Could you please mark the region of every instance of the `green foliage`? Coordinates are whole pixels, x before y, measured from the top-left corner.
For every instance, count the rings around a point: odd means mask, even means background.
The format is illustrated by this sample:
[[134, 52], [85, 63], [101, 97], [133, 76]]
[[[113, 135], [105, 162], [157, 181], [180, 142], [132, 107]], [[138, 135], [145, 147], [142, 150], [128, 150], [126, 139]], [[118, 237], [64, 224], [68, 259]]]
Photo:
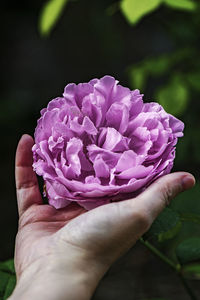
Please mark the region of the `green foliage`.
[[187, 74], [187, 78], [189, 85], [190, 83], [191, 88], [197, 91], [198, 92], [200, 92], [200, 72], [199, 70], [197, 71], [191, 72]]
[[185, 222], [191, 222], [196, 223], [200, 225], [200, 215], [189, 213], [181, 213], [180, 216], [181, 220]]
[[[162, 54], [158, 56], [154, 57], [150, 57], [146, 58], [142, 61], [129, 67], [128, 69], [130, 85], [133, 89], [137, 88], [139, 89], [143, 89], [145, 88], [147, 84], [147, 80], [150, 78], [158, 78], [167, 74], [169, 78], [170, 73], [172, 73], [173, 68], [178, 68], [180, 63], [181, 63], [193, 55], [193, 53], [192, 49], [188, 48], [184, 48], [171, 53]], [[189, 78], [193, 79], [192, 77], [194, 73], [191, 73], [187, 75], [187, 81], [189, 81]], [[197, 86], [197, 81], [198, 79], [196, 74], [196, 76], [196, 84]]]
[[197, 7], [196, 3], [195, 3], [191, 0], [139, 0], [141, 1], [135, 0], [122, 0], [120, 4], [120, 7], [122, 12], [130, 24], [133, 25], [137, 24], [144, 16], [154, 11], [159, 8], [161, 4], [164, 4], [171, 8], [176, 9], [190, 11], [194, 11]]
[[197, 183], [192, 189], [180, 194], [171, 202], [170, 207], [172, 209], [176, 211], [180, 214], [181, 218], [188, 215], [196, 216], [200, 216], [200, 200], [199, 202], [200, 196], [200, 186], [198, 182]]
[[189, 95], [187, 87], [184, 81], [179, 75], [175, 74], [174, 75], [171, 79], [170, 82], [163, 87], [159, 88], [156, 93], [156, 99], [164, 108], [167, 112], [177, 116], [179, 116], [186, 110], [189, 98]]
[[165, 5], [166, 4], [170, 7], [177, 9], [185, 10], [190, 11], [194, 11], [197, 7], [196, 3], [195, 3], [191, 0], [164, 0]]
[[181, 227], [181, 221], [178, 213], [169, 208], [165, 208], [165, 209], [158, 217], [154, 222], [149, 230], [145, 235], [145, 238], [150, 239], [156, 239], [158, 242], [162, 242], [170, 239], [177, 235]]
[[183, 275], [188, 278], [191, 279], [195, 279], [200, 280], [200, 263], [196, 263], [198, 264], [193, 264], [185, 265], [182, 269]]
[[11, 294], [14, 289], [16, 282], [16, 278], [15, 274], [14, 265], [13, 259], [3, 262], [0, 263], [0, 300], [6, 300]]
[[145, 68], [143, 68], [139, 66], [135, 66], [131, 68], [130, 67], [129, 76], [130, 86], [133, 87], [133, 86], [138, 89], [143, 90], [144, 87], [146, 82], [148, 73], [146, 72]]
[[132, 88], [137, 88], [142, 90], [145, 86], [148, 78], [149, 76], [156, 77], [163, 74], [164, 73], [168, 71], [170, 64], [170, 60], [171, 62], [169, 55], [161, 55], [161, 56], [154, 58], [150, 58], [146, 59], [142, 62], [132, 66], [129, 69], [129, 76], [130, 84]]
[[189, 238], [180, 243], [176, 249], [176, 253], [177, 257], [181, 264], [184, 264], [199, 260], [200, 260], [200, 237], [192, 237], [190, 238]]
[[135, 0], [122, 0], [120, 5], [121, 9], [122, 12], [130, 24], [136, 24], [142, 17], [158, 8], [162, 2], [162, 0], [139, 0], [141, 1]]
[[[159, 8], [161, 4], [164, 4], [171, 8], [189, 11], [194, 11], [197, 7], [196, 3], [191, 0], [142, 0], [139, 1], [135, 0], [121, 0], [119, 7], [118, 3], [114, 3], [107, 8], [107, 12], [110, 16], [114, 14], [120, 6], [121, 11], [129, 23], [133, 25], [137, 24], [145, 15], [149, 14]], [[63, 10], [68, 0], [49, 0], [44, 6], [42, 10], [40, 15], [39, 26], [39, 30], [42, 36], [47, 36], [55, 25], [60, 17]]]
[[39, 23], [39, 28], [41, 35], [46, 36], [47, 36], [55, 25], [57, 21], [61, 15], [62, 12], [64, 7], [68, 1], [69, 0], [49, 0], [44, 6], [41, 12]]

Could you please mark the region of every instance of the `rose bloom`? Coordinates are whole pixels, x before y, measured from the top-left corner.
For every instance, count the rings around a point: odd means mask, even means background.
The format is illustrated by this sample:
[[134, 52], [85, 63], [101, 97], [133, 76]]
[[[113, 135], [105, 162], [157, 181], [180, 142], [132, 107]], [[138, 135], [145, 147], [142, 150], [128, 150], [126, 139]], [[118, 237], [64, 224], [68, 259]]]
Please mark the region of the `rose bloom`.
[[44, 177], [46, 194], [51, 205], [58, 209], [67, 206], [72, 202], [76, 202], [88, 210], [109, 202], [121, 200], [136, 196], [157, 178], [170, 172], [175, 155], [175, 146], [177, 142], [177, 138], [183, 136], [184, 125], [181, 121], [169, 114], [158, 103], [143, 103], [142, 96], [138, 90], [131, 90], [118, 84], [117, 80], [110, 76], [106, 76], [100, 79], [93, 79], [89, 83], [69, 84], [64, 89], [63, 97], [56, 98], [49, 102], [47, 108], [43, 109], [35, 131], [35, 144], [32, 149], [34, 158], [33, 167], [37, 174]]

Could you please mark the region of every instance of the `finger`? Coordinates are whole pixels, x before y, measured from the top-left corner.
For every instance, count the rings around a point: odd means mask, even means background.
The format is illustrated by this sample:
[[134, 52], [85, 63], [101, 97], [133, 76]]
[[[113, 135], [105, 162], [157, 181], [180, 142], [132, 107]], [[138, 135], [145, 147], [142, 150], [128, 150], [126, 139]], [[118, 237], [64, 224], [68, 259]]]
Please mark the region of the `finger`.
[[[137, 211], [148, 227], [151, 225], [154, 220], [158, 215], [170, 202], [170, 201], [180, 193], [194, 186], [195, 182], [195, 178], [190, 173], [182, 172], [177, 172], [166, 175], [162, 177], [157, 180], [152, 184], [142, 193], [137, 197], [133, 199], [128, 200], [124, 202], [124, 205], [127, 205], [131, 211]], [[123, 205], [123, 202], [120, 203]]]
[[42, 204], [42, 199], [40, 193], [36, 175], [32, 167], [32, 161], [33, 163], [32, 154], [32, 147], [34, 143], [33, 138], [25, 133], [21, 138], [18, 144], [17, 150], [16, 152], [15, 171], [17, 198], [19, 216], [29, 207], [34, 204]]

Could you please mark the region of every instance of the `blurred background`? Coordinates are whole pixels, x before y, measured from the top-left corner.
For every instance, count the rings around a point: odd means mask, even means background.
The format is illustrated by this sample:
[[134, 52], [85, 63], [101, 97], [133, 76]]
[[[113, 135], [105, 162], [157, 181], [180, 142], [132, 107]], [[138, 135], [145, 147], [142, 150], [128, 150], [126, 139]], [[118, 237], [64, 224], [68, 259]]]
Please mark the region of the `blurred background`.
[[[52, 27], [45, 23], [45, 1], [36, 0], [34, 1], [2, 1], [0, 13], [1, 33], [1, 81], [0, 98], [1, 150], [0, 161], [1, 171], [0, 178], [2, 194], [0, 204], [0, 261], [13, 257], [15, 236], [17, 229], [17, 213], [14, 178], [14, 162], [16, 146], [21, 135], [25, 133], [33, 135], [40, 112], [53, 97], [61, 96], [65, 85], [71, 82], [86, 82], [95, 77], [99, 78], [107, 74], [115, 77], [123, 85], [132, 89], [139, 88], [144, 95], [144, 101], [159, 101], [166, 110], [181, 119], [185, 124], [185, 136], [178, 142], [174, 171], [183, 170], [191, 172], [196, 176], [197, 182], [196, 187], [175, 199], [172, 205], [176, 211], [200, 213], [200, 190], [199, 186], [200, 150], [200, 17], [200, 6], [197, 1], [186, 0], [182, 1], [145, 1], [145, 8], [137, 7], [136, 12], [132, 6], [134, 1], [126, 0], [121, 2], [110, 0], [63, 1], [64, 5], [57, 21]], [[178, 280], [168, 267], [158, 260], [139, 243], [113, 266], [103, 280], [94, 297], [95, 300], [132, 299], [159, 298], [188, 300], [188, 298]], [[174, 246], [186, 236], [200, 234], [200, 225], [187, 223], [176, 239], [171, 239], [170, 246], [164, 248], [170, 254]], [[190, 284], [198, 291], [199, 282], [194, 280]], [[41, 20], [42, 8], [44, 18]]]

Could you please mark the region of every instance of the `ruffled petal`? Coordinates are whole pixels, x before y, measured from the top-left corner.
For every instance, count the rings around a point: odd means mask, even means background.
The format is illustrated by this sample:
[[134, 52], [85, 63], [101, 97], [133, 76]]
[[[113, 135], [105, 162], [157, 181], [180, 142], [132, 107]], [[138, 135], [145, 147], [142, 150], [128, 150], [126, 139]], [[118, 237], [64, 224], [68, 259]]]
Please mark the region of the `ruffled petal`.
[[176, 137], [181, 137], [183, 136], [184, 124], [184, 123], [173, 116], [169, 114], [169, 125], [173, 132]]
[[94, 124], [90, 119], [89, 117], [85, 116], [83, 120], [83, 127], [84, 131], [88, 133], [89, 134], [96, 135], [98, 132], [95, 126], [94, 125]]
[[131, 105], [129, 113], [130, 114], [130, 118], [131, 118], [137, 115], [142, 111], [143, 105], [143, 96], [144, 95], [140, 94], [139, 90], [135, 89], [137, 90], [131, 91]]
[[101, 177], [108, 178], [110, 177], [110, 170], [107, 164], [105, 163], [100, 154], [98, 155], [97, 155], [93, 165], [94, 167], [95, 173], [97, 177]]
[[140, 155], [137, 155], [134, 151], [130, 150], [123, 152], [117, 163], [116, 167], [115, 168], [116, 172], [120, 172], [124, 171], [130, 167], [134, 167], [140, 164], [144, 161], [145, 157]]
[[107, 112], [106, 115], [107, 126], [109, 127], [113, 127], [117, 130], [122, 134], [125, 132], [128, 126], [129, 116], [129, 111], [128, 106], [117, 103], [113, 103]]
[[145, 167], [142, 165], [138, 165], [140, 166], [137, 166], [130, 168], [126, 170], [125, 170], [118, 175], [117, 174], [117, 178], [124, 179], [136, 178], [136, 179], [140, 178], [144, 178], [145, 177], [153, 170], [153, 166]]
[[118, 82], [119, 81], [116, 81], [114, 77], [110, 76], [105, 76], [99, 80], [97, 80], [95, 79], [90, 81], [90, 85], [91, 84], [94, 86], [95, 90], [99, 92], [109, 101], [108, 97], [111, 95], [112, 90], [114, 87]]
[[93, 144], [87, 146], [88, 154], [90, 161], [94, 163], [95, 160], [97, 155], [100, 154], [101, 154], [102, 158], [109, 167], [111, 168], [115, 167], [116, 164], [121, 155], [119, 153], [115, 153], [109, 150], [104, 149], [100, 148], [97, 146]]
[[97, 102], [92, 99], [94, 99], [94, 95], [92, 94], [85, 96], [82, 103], [82, 111], [84, 115], [88, 116], [95, 125], [97, 127], [99, 127], [102, 121], [102, 112], [100, 106], [98, 106], [94, 103]]
[[80, 160], [78, 154], [81, 149], [82, 151], [83, 144], [81, 140], [77, 138], [73, 137], [75, 138], [70, 139], [68, 143], [67, 142], [66, 153], [66, 157], [68, 162], [71, 166], [75, 174], [78, 176], [81, 174], [81, 165]]

